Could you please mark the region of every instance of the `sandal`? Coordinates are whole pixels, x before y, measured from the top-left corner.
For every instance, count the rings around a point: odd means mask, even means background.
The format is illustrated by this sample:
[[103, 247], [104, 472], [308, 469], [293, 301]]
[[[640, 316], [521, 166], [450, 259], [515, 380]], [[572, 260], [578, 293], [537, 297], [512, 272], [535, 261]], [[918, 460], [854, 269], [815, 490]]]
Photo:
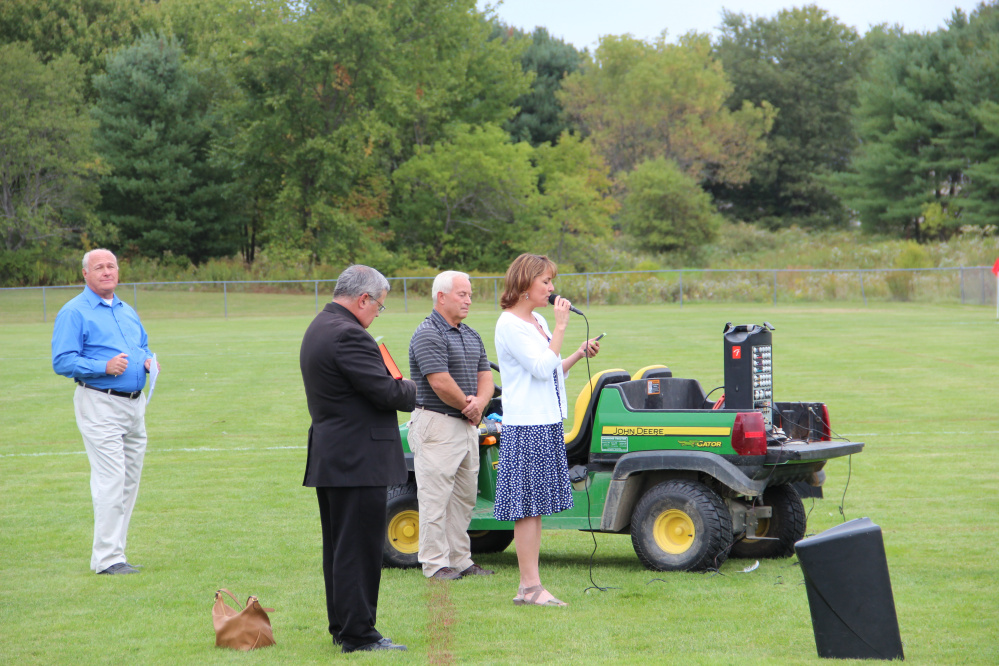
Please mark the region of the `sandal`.
[[525, 588], [523, 587], [519, 588], [518, 592], [518, 596], [513, 599], [514, 605], [531, 605], [561, 607], [567, 607], [567, 603], [553, 597], [543, 602], [538, 601], [542, 593], [546, 591], [541, 584]]

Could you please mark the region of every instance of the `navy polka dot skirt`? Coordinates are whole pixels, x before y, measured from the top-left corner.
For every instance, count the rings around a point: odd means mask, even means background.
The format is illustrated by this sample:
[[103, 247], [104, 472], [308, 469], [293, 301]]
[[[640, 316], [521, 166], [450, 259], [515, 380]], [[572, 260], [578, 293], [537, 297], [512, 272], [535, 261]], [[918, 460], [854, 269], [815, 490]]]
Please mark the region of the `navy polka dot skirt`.
[[573, 507], [571, 486], [569, 481], [562, 422], [552, 424], [523, 426], [504, 425], [501, 436], [494, 516], [497, 520], [512, 521], [528, 517], [554, 514]]

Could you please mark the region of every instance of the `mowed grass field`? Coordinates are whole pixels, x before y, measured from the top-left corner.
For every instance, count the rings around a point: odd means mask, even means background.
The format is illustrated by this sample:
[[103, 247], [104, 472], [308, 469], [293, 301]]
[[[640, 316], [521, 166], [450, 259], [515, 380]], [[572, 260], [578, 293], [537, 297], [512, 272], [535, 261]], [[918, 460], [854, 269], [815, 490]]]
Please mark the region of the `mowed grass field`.
[[[298, 348], [314, 309], [313, 296], [260, 295], [274, 304], [273, 315], [220, 317], [217, 294], [184, 293], [139, 307], [163, 369], [146, 416], [150, 442], [129, 541], [129, 560], [144, 566], [142, 575], [99, 578], [88, 570], [92, 525], [88, 464], [74, 420], [71, 381], [52, 373], [49, 347], [54, 309], [46, 322], [8, 311], [0, 335], [0, 664], [315, 664], [331, 662], [414, 664], [781, 664], [824, 663], [817, 657], [802, 573], [794, 558], [764, 562], [747, 574], [752, 561], [729, 559], [718, 574], [654, 573], [642, 568], [627, 536], [597, 534], [591, 577], [607, 591], [590, 590], [591, 534], [548, 530], [542, 540], [542, 581], [569, 605], [568, 609], [513, 607], [517, 576], [515, 549], [477, 558], [498, 575], [430, 586], [417, 570], [384, 570], [377, 625], [383, 633], [409, 646], [407, 654], [339, 654], [326, 634], [319, 521], [314, 491], [302, 487], [308, 418], [298, 366]], [[805, 500], [809, 535], [865, 515], [882, 527], [906, 659], [918, 664], [999, 663], [999, 556], [999, 327], [990, 308], [951, 306], [750, 306], [712, 305], [594, 307], [588, 311], [591, 335], [608, 332], [592, 370], [666, 363], [676, 376], [697, 378], [708, 392], [722, 383], [722, 330], [725, 322], [774, 324], [774, 393], [778, 400], [825, 401], [838, 435], [866, 443], [864, 453], [828, 464], [824, 500]], [[225, 586], [242, 598], [255, 593], [273, 612], [276, 647], [247, 654], [215, 649], [211, 620], [213, 592]], [[430, 305], [409, 300], [409, 314], [395, 295], [369, 331], [384, 340], [406, 373], [408, 339]], [[480, 331], [491, 356], [496, 311], [489, 296], [466, 321]], [[586, 380], [586, 365], [577, 365], [568, 380], [572, 397]], [[569, 339], [582, 341], [586, 322], [573, 318]]]

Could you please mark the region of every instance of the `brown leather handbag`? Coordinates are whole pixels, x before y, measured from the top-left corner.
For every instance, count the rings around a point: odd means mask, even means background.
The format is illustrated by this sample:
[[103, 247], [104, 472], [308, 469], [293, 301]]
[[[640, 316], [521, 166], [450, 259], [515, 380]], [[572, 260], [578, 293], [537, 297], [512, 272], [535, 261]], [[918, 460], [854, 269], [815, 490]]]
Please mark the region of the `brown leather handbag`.
[[239, 650], [249, 650], [276, 644], [267, 612], [274, 610], [262, 608], [256, 596], [249, 596], [245, 606], [238, 612], [225, 603], [222, 593], [227, 594], [238, 606], [239, 602], [228, 589], [219, 589], [215, 595], [215, 603], [212, 610], [213, 623], [216, 634], [216, 646], [233, 648]]

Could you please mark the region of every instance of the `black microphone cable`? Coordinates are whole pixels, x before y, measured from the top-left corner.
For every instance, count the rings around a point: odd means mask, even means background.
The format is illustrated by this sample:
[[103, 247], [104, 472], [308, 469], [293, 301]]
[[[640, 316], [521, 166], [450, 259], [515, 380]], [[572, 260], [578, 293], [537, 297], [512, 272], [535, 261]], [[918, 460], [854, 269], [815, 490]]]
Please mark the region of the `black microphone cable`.
[[[588, 527], [593, 543], [593, 549], [589, 558], [588, 573], [591, 586], [584, 588], [583, 592], [593, 589], [604, 592], [610, 589], [620, 589], [608, 586], [600, 586], [594, 581], [593, 572], [594, 559], [598, 546], [595, 536], [595, 532], [592, 526], [591, 505], [591, 498], [589, 492], [589, 471], [581, 478], [587, 500], [587, 519]], [[582, 311], [570, 305], [570, 311], [582, 316], [586, 325], [586, 335], [585, 339], [588, 343], [590, 330], [588, 318]], [[588, 349], [584, 355], [587, 371], [587, 386], [590, 386], [592, 392], [592, 374], [589, 359]], [[548, 296], [549, 303], [554, 305], [557, 295], [553, 293]], [[568, 395], [566, 398], [568, 404]]]
[[[852, 454], [848, 456], [848, 472], [846, 482], [844, 486], [843, 493], [838, 508], [844, 523], [847, 519], [845, 512], [845, 499], [852, 475]], [[813, 416], [817, 419], [819, 423], [828, 429], [830, 440], [837, 439], [847, 442], [852, 441], [845, 437], [838, 435], [822, 417], [813, 412]], [[804, 402], [798, 404], [804, 407]]]

